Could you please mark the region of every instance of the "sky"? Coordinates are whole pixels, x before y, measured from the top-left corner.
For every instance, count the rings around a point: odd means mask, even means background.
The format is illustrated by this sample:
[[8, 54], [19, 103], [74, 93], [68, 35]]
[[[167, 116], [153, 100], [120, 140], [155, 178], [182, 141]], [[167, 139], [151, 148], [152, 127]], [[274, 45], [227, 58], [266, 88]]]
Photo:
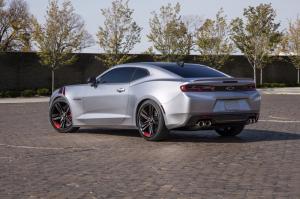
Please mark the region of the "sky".
[[[289, 20], [294, 20], [300, 13], [300, 0], [232, 0], [159, 0], [129, 0], [129, 7], [135, 10], [133, 15], [134, 19], [143, 29], [141, 43], [137, 44], [131, 53], [140, 53], [145, 51], [152, 45], [148, 41], [146, 36], [149, 31], [149, 20], [152, 11], [158, 11], [161, 6], [170, 3], [174, 4], [178, 1], [181, 5], [181, 15], [198, 15], [204, 20], [207, 18], [213, 18], [218, 10], [222, 7], [229, 21], [230, 20], [236, 17], [242, 17], [243, 9], [249, 6], [256, 6], [262, 3], [272, 3], [273, 8], [277, 11], [277, 21], [281, 23], [281, 30], [287, 28]], [[87, 31], [93, 35], [95, 42], [96, 40], [96, 34], [99, 28], [99, 26], [103, 24], [104, 19], [100, 13], [100, 9], [110, 7], [112, 0], [71, 0], [77, 14], [79, 14], [85, 21]], [[44, 19], [48, 3], [48, 0], [25, 0], [28, 4], [31, 12], [40, 22], [44, 22]], [[96, 42], [95, 45], [84, 50], [85, 53], [100, 53], [101, 50]]]

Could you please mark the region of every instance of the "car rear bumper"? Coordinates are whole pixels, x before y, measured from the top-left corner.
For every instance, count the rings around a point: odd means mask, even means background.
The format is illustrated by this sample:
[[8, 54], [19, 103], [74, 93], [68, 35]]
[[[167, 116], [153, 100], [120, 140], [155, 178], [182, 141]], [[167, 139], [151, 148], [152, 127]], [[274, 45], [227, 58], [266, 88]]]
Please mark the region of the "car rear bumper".
[[[227, 125], [230, 124], [232, 125], [237, 124], [241, 124], [245, 125], [258, 122], [259, 117], [259, 113], [257, 112], [248, 112], [246, 113], [225, 113], [211, 114], [195, 115], [188, 117], [182, 125], [178, 126], [168, 126], [169, 129], [176, 129], [180, 128], [192, 130], [207, 129], [213, 128], [219, 126]], [[204, 127], [199, 126], [200, 121], [201, 122], [207, 123], [210, 125], [208, 126], [202, 126]], [[187, 116], [183, 115], [182, 116], [183, 121], [184, 119]]]
[[226, 113], [222, 114], [214, 114], [206, 115], [192, 116], [188, 121], [186, 124], [186, 126], [190, 126], [194, 125], [200, 120], [211, 120], [212, 124], [218, 124], [242, 122], [243, 123], [247, 123], [249, 119], [253, 119], [256, 121], [257, 121], [259, 117], [259, 113]]
[[[255, 91], [253, 92], [227, 92], [195, 93], [191, 93], [187, 95], [182, 94], [162, 105], [165, 111], [165, 120], [167, 128], [172, 129], [188, 126], [190, 126], [197, 120], [205, 119], [210, 120], [212, 124], [219, 124], [238, 123], [238, 122], [247, 124], [249, 119], [253, 119], [257, 121], [260, 110], [260, 97], [259, 92]], [[228, 110], [223, 106], [227, 106], [224, 101], [229, 101], [243, 101], [240, 105], [240, 109]]]

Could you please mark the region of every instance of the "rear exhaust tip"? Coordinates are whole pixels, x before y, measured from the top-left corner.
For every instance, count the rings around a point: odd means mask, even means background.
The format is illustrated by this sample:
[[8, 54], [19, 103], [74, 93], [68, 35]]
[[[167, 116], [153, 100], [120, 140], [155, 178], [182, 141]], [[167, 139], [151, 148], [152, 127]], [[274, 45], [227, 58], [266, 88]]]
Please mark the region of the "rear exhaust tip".
[[257, 121], [257, 119], [255, 118], [249, 118], [247, 123], [250, 124], [256, 123]]
[[206, 127], [210, 127], [212, 124], [213, 123], [209, 120], [200, 120], [199, 122], [198, 120], [197, 126], [199, 126], [201, 128]]
[[212, 123], [211, 122], [211, 121], [206, 121], [205, 124], [205, 126], [209, 127], [209, 125], [210, 127]]
[[204, 125], [206, 124], [202, 121], [200, 121], [196, 124], [200, 127], [206, 126]]

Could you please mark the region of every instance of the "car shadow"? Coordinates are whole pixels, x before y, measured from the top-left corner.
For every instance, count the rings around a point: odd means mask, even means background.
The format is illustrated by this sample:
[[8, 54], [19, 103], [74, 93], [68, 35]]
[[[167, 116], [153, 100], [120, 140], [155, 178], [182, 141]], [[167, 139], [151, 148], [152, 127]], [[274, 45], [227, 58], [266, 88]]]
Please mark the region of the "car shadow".
[[[239, 135], [235, 137], [221, 137], [213, 131], [171, 131], [170, 137], [166, 140], [162, 142], [200, 142], [221, 143], [245, 143], [249, 142], [270, 141], [293, 140], [300, 140], [300, 133], [296, 133], [276, 131], [262, 130], [250, 129], [246, 129]], [[114, 136], [136, 137], [140, 137], [139, 131], [135, 130], [123, 130], [101, 129], [80, 129], [77, 133], [98, 134], [102, 134]]]
[[222, 143], [247, 143], [251, 142], [270, 141], [294, 140], [300, 140], [300, 134], [296, 133], [286, 132], [274, 131], [262, 130], [248, 129], [243, 131], [240, 135], [233, 137], [222, 137], [217, 134], [213, 131], [202, 131], [204, 132], [199, 131], [192, 133], [194, 132], [179, 132], [179, 131], [172, 133], [172, 134], [169, 140], [166, 140], [166, 142], [199, 142]]
[[87, 129], [79, 129], [79, 131], [77, 133], [97, 134], [102, 134], [116, 136], [134, 137], [140, 137], [138, 130], [119, 129], [101, 129], [93, 128], [89, 128]]

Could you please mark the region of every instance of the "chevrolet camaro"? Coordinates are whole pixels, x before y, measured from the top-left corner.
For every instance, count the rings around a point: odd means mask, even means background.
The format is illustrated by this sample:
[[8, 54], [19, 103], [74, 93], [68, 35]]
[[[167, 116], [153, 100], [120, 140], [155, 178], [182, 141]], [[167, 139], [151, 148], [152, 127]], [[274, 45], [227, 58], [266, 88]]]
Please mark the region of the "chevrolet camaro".
[[82, 127], [93, 127], [127, 129], [138, 129], [142, 137], [150, 141], [166, 139], [171, 130], [214, 130], [221, 136], [235, 136], [242, 132], [245, 125], [257, 122], [259, 117], [261, 96], [255, 87], [253, 80], [242, 78], [235, 78], [207, 66], [196, 64], [147, 62], [149, 63], [132, 63], [115, 66], [96, 77], [89, 78], [87, 84], [64, 86], [54, 92], [50, 99], [49, 114], [50, 122], [57, 131], [62, 133], [73, 132]]

